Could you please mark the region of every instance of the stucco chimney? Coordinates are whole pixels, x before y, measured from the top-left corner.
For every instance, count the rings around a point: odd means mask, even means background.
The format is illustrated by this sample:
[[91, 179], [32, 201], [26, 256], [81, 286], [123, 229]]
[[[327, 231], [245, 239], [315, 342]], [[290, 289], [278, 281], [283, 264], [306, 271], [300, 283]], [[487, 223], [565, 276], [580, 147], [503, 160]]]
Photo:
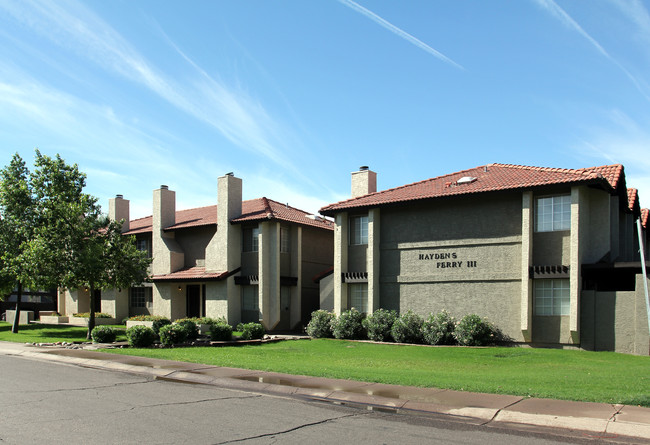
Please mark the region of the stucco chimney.
[[361, 166], [358, 171], [352, 172], [351, 185], [351, 193], [353, 198], [376, 192], [377, 191], [376, 180], [377, 174], [370, 170], [368, 166]]
[[119, 221], [123, 220], [122, 228], [122, 232], [125, 232], [129, 230], [130, 212], [130, 201], [123, 198], [123, 195], [119, 194], [114, 198], [109, 199], [109, 211], [108, 215], [111, 220], [120, 222]]
[[165, 228], [175, 224], [175, 192], [168, 189], [168, 185], [161, 185], [159, 189], [153, 191], [153, 231], [161, 232]]
[[230, 221], [242, 215], [242, 185], [243, 181], [232, 173], [228, 173], [218, 178], [217, 191], [217, 231], [206, 248], [205, 264], [208, 271], [230, 271], [239, 266], [241, 261], [241, 227], [232, 225]]

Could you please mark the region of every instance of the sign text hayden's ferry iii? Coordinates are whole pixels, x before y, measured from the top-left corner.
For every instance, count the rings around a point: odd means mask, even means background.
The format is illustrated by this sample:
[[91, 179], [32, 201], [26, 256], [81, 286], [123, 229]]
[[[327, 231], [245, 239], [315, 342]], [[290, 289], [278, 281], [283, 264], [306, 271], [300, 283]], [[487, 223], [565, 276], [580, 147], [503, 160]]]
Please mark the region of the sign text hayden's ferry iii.
[[462, 268], [464, 264], [468, 268], [477, 267], [477, 261], [469, 260], [459, 260], [457, 252], [445, 252], [441, 253], [420, 253], [418, 257], [419, 260], [424, 260], [435, 261], [436, 265], [436, 268], [440, 269], [449, 268]]

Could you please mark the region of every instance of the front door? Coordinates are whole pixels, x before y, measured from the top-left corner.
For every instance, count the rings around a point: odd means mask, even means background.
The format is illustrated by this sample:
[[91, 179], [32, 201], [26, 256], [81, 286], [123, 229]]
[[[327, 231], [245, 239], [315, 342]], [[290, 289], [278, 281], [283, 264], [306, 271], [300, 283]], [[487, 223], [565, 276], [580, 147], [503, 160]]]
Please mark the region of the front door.
[[187, 305], [187, 314], [186, 314], [188, 318], [201, 317], [201, 285], [186, 285]]

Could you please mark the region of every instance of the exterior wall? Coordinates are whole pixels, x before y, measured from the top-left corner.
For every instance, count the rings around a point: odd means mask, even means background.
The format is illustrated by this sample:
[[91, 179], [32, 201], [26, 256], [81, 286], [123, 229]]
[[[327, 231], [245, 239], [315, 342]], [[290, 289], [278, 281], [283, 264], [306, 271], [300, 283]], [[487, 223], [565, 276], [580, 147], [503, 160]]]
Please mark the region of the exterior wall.
[[348, 259], [349, 221], [348, 212], [341, 212], [336, 215], [334, 237], [334, 263], [333, 267], [334, 285], [334, 312], [338, 314], [347, 309], [347, 284], [342, 282], [341, 278], [341, 274], [348, 271]]
[[650, 355], [650, 340], [642, 275], [637, 275], [635, 291], [604, 292], [582, 291], [582, 324], [581, 329], [582, 347], [591, 350], [612, 350], [617, 352], [644, 355]]
[[[289, 318], [288, 322], [285, 326], [291, 329], [298, 327], [304, 320], [304, 324], [308, 323], [309, 317], [303, 318], [302, 314], [303, 300], [303, 228], [299, 226], [294, 226], [290, 228], [290, 254], [284, 254], [285, 258], [289, 256], [289, 276], [296, 277], [297, 281], [296, 286], [290, 288], [291, 293], [290, 297]], [[330, 246], [333, 244], [330, 241]]]
[[422, 315], [445, 309], [457, 317], [473, 312], [496, 321], [505, 334], [518, 341], [524, 341], [521, 329], [522, 198], [520, 193], [502, 193], [475, 197], [466, 197], [398, 207], [382, 207], [380, 234], [380, 307], [404, 312], [410, 309]]
[[129, 289], [109, 289], [101, 291], [101, 306], [102, 312], [112, 315], [112, 317], [120, 321], [129, 316]]
[[[312, 278], [332, 266], [332, 261], [334, 253], [333, 231], [325, 231], [310, 227], [302, 227], [301, 259], [302, 269], [300, 274], [301, 288], [301, 319], [306, 326], [311, 317], [311, 312], [320, 308], [320, 285], [313, 282]], [[332, 289], [331, 310], [334, 310], [334, 302], [333, 298], [334, 284], [332, 281]], [[340, 272], [338, 280], [340, 284]]]
[[186, 293], [185, 286], [177, 283], [155, 283], [153, 290], [153, 302], [154, 314], [164, 316], [173, 320], [185, 317], [186, 309]]
[[206, 247], [216, 232], [213, 227], [197, 227], [199, 228], [184, 229], [175, 231], [175, 239], [184, 254], [184, 268], [188, 268], [196, 266], [205, 266], [205, 255]]
[[175, 192], [169, 190], [164, 188], [153, 191], [153, 208], [152, 251], [153, 260], [152, 263], [152, 273], [155, 275], [162, 275], [177, 271], [183, 268], [184, 264], [184, 255], [182, 250], [176, 241], [173, 232], [165, 232], [164, 228], [171, 226], [175, 223]]
[[276, 222], [260, 222], [259, 245], [259, 302], [260, 318], [266, 330], [273, 330], [280, 321], [280, 224]]
[[241, 321], [239, 313], [240, 304], [238, 300], [236, 308], [238, 309], [231, 314], [229, 310], [233, 308], [228, 303], [227, 281], [220, 282], [210, 282], [206, 283], [206, 317], [217, 318], [223, 317], [230, 323], [235, 325]]
[[334, 275], [330, 274], [320, 280], [319, 284], [320, 300], [320, 309], [327, 311], [334, 311]]

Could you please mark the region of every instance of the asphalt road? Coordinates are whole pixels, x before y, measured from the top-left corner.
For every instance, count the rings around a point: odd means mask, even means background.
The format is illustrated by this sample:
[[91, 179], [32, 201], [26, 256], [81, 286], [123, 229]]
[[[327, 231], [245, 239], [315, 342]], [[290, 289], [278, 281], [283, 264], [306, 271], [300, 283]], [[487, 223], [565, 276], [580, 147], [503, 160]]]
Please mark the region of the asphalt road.
[[259, 443], [306, 444], [330, 443], [349, 444], [420, 444], [429, 443], [497, 444], [598, 443], [597, 439], [578, 437], [564, 438], [545, 431], [513, 431], [450, 421], [446, 418], [378, 412], [352, 407], [238, 391], [211, 386], [177, 383], [117, 372], [111, 372], [20, 357], [0, 355], [0, 397], [2, 409], [0, 416], [0, 444], [59, 443], [73, 444], [82, 443], [112, 444], [116, 443], [197, 444]]

